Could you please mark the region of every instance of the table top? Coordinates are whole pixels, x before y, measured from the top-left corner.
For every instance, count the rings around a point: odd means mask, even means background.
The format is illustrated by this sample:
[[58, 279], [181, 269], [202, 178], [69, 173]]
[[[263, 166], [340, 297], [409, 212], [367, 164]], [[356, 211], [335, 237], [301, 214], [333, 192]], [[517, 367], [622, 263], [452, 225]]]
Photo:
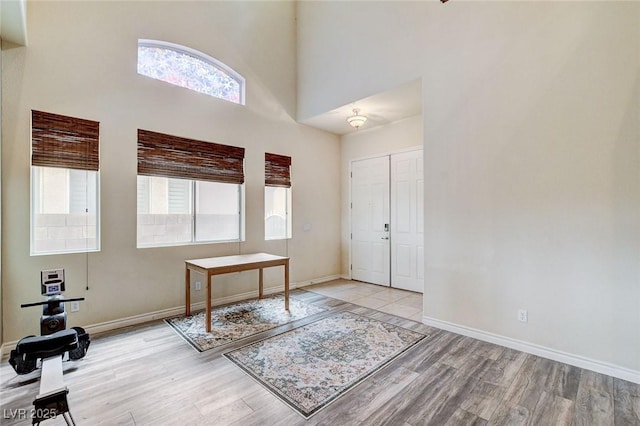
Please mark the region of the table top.
[[224, 256], [189, 260], [185, 260], [186, 264], [196, 266], [205, 269], [225, 268], [231, 266], [238, 266], [274, 262], [281, 262], [283, 263], [290, 258], [266, 253], [253, 253], [251, 254], [247, 254]]

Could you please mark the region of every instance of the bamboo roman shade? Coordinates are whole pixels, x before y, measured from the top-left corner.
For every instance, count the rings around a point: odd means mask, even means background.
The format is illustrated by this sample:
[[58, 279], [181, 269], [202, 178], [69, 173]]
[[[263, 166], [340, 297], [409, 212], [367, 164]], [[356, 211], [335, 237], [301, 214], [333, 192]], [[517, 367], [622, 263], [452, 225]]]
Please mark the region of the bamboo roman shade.
[[291, 187], [291, 179], [290, 175], [291, 157], [275, 154], [265, 153], [265, 185], [268, 186], [287, 187]]
[[240, 184], [244, 183], [244, 148], [230, 146], [190, 139], [138, 129], [138, 175], [158, 176]]
[[99, 167], [99, 122], [32, 110], [32, 127], [31, 131], [32, 147], [32, 166], [54, 167], [98, 171]]

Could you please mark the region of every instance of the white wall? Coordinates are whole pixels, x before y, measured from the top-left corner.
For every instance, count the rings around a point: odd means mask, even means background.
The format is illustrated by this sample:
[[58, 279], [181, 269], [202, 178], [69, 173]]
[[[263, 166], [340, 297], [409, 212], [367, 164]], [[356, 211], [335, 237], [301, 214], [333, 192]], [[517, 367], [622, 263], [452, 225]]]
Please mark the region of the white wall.
[[350, 259], [350, 198], [350, 179], [351, 161], [360, 159], [376, 157], [398, 152], [417, 147], [422, 148], [423, 133], [423, 125], [422, 116], [418, 115], [394, 122], [386, 125], [369, 128], [364, 127], [354, 133], [345, 134], [341, 139], [341, 170], [342, 222], [341, 246], [342, 266], [341, 272], [344, 277], [349, 277]]
[[[640, 50], [640, 2], [456, 2], [443, 4], [436, 2], [348, 2], [301, 2], [298, 7], [299, 117], [310, 117], [421, 76], [423, 87], [425, 191], [425, 318], [490, 333], [625, 369], [640, 378]], [[529, 323], [517, 322], [516, 312], [528, 308]]]
[[[2, 184], [3, 198], [2, 261], [4, 341], [9, 342], [38, 331], [38, 309], [20, 309], [19, 304], [39, 299], [39, 270], [55, 267], [66, 267], [67, 296], [86, 296], [79, 313], [69, 314], [70, 325], [91, 325], [184, 305], [184, 260], [219, 255], [266, 251], [291, 256], [291, 280], [296, 283], [340, 274], [340, 193], [339, 137], [298, 124], [291, 117], [296, 107], [295, 4], [284, 2], [31, 2], [28, 7], [29, 45], [3, 51], [2, 100], [3, 129]], [[246, 242], [148, 249], [136, 249], [136, 133], [138, 128], [246, 148]], [[102, 249], [100, 253], [29, 257], [29, 194], [30, 110], [35, 109], [100, 121]], [[137, 38], [159, 39], [185, 45], [217, 58], [243, 75], [247, 81], [247, 106], [240, 106], [140, 76], [136, 72]], [[292, 156], [293, 240], [264, 242], [263, 208], [265, 151]], [[257, 290], [257, 271], [215, 278], [213, 287], [214, 297], [225, 297]], [[268, 287], [282, 286], [282, 269], [264, 271]], [[303, 224], [312, 224], [310, 232], [303, 232]], [[194, 294], [194, 301], [203, 300], [203, 294]]]
[[[2, 40], [0, 37], [0, 224], [2, 223], [2, 132], [2, 104], [1, 100], [2, 94], [2, 74], [3, 76], [2, 67]], [[3, 339], [3, 320], [2, 297], [2, 262], [0, 261], [0, 346], [2, 345]], [[0, 259], [2, 258], [2, 228], [0, 225]]]

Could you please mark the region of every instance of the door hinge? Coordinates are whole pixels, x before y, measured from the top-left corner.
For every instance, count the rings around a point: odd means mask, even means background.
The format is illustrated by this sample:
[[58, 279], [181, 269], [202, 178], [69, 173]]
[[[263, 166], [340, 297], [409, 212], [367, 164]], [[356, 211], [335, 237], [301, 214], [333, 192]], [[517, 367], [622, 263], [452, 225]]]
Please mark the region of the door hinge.
[[350, 270], [352, 270], [352, 264], [350, 264]]
[[350, 237], [351, 240], [353, 238], [353, 234], [351, 232]]

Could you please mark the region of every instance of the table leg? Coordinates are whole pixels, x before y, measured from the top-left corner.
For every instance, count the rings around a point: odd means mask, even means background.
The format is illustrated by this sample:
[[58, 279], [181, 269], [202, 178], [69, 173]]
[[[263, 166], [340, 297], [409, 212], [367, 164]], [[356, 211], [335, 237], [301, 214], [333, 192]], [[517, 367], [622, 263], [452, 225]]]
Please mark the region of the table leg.
[[185, 267], [186, 270], [185, 273], [185, 316], [189, 316], [191, 312], [190, 299], [190, 270], [188, 266]]
[[285, 272], [284, 270], [285, 286], [285, 310], [289, 311], [289, 265], [288, 258], [284, 266]]
[[259, 268], [259, 299], [262, 299], [263, 297], [263, 268]]
[[212, 277], [208, 272], [207, 275], [207, 289], [206, 312], [206, 319], [205, 317], [206, 324], [205, 324], [207, 332], [211, 332], [211, 300], [212, 296], [211, 291], [211, 283]]

